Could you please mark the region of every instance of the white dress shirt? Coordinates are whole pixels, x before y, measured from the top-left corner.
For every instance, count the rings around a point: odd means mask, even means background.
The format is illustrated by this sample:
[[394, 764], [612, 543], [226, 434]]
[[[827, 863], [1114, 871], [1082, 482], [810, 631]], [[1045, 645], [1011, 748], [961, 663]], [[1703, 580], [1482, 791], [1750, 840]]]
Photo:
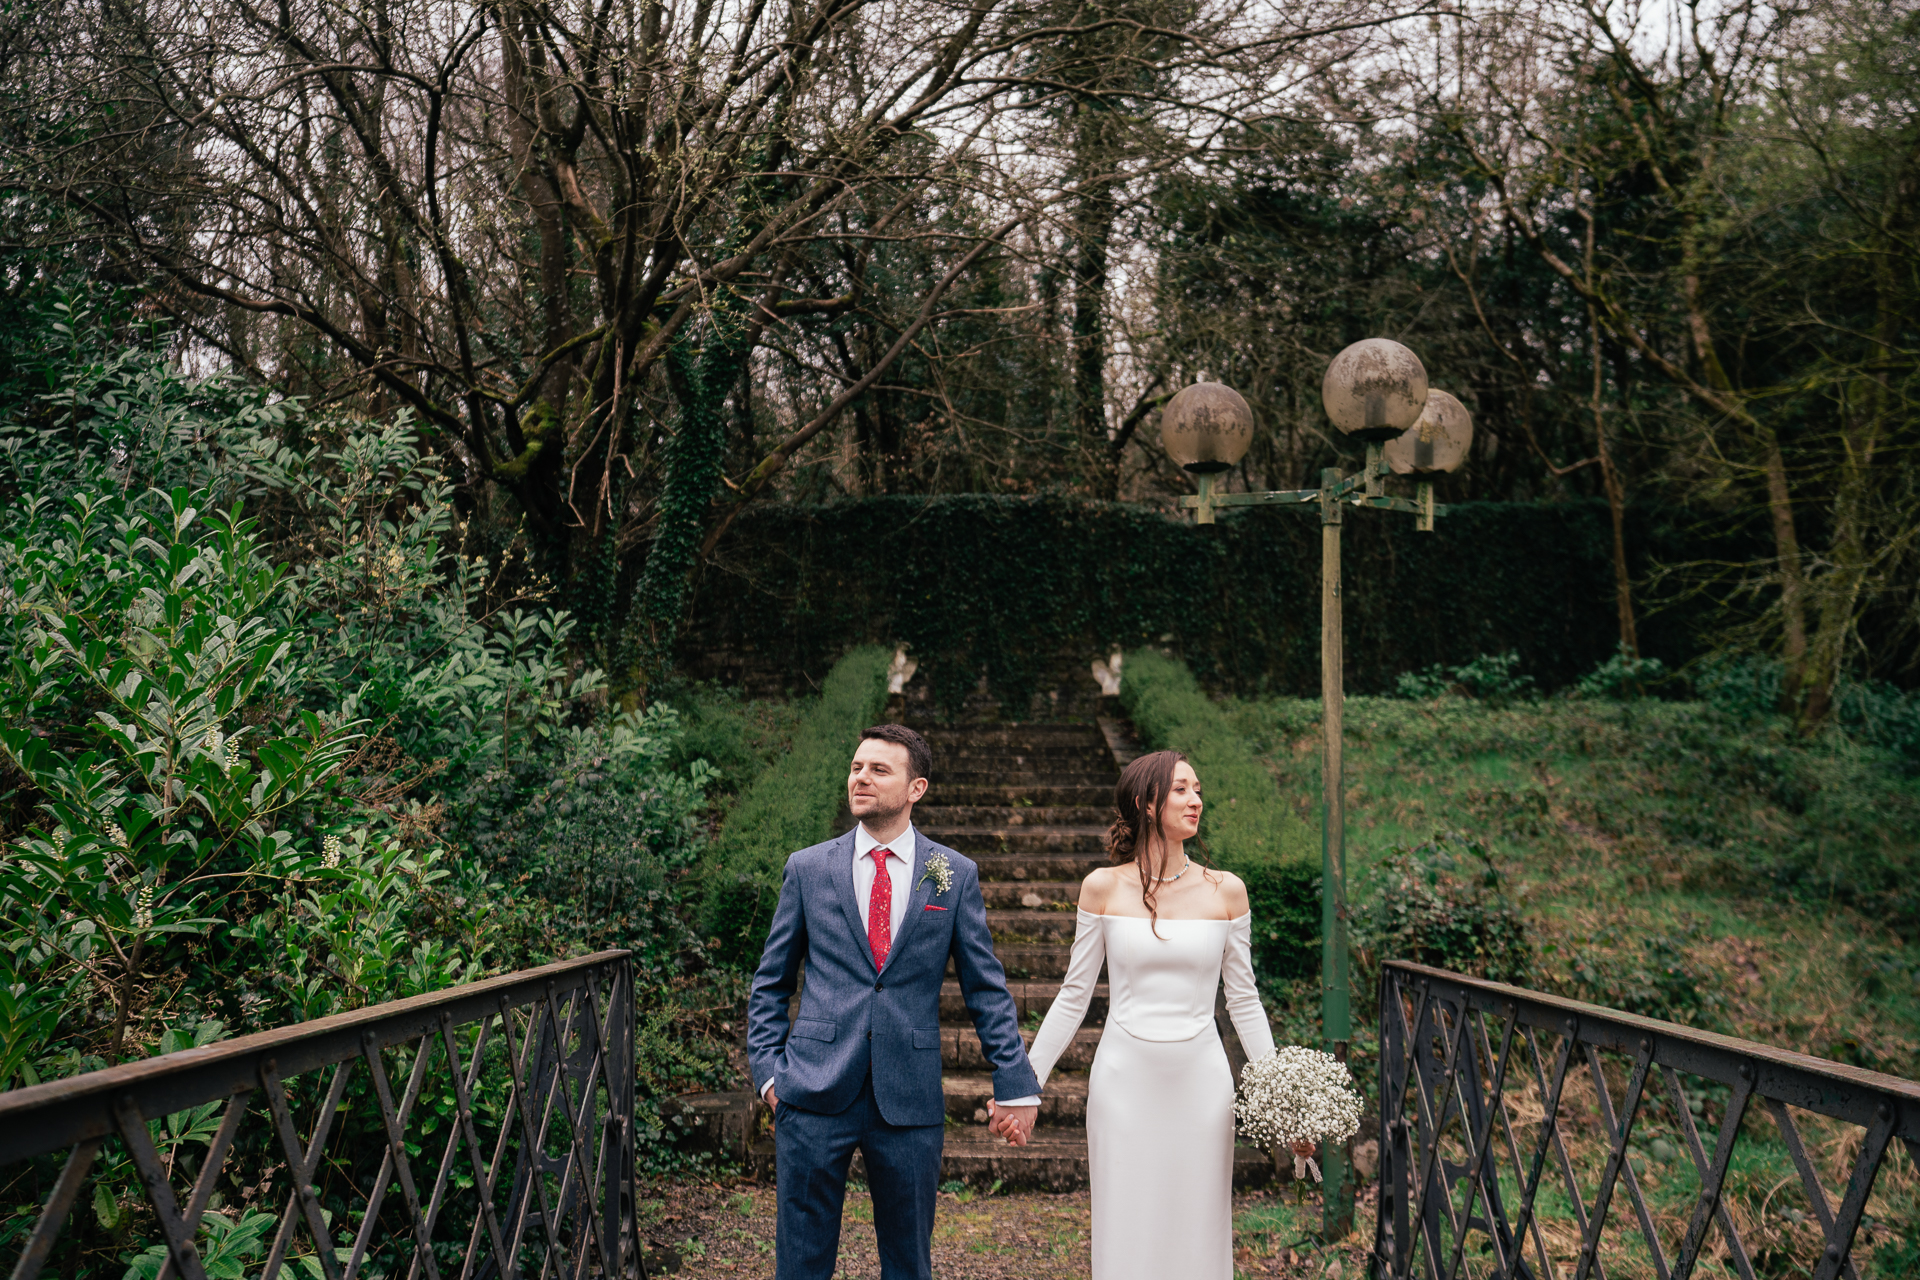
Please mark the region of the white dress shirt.
[[[904, 922], [914, 886], [910, 881], [917, 833], [910, 824], [900, 836], [886, 844], [888, 855], [886, 862], [891, 882], [891, 906], [888, 937], [897, 940]], [[855, 827], [852, 871], [857, 909], [863, 930], [870, 928], [870, 900], [876, 877], [876, 864], [871, 852], [882, 844], [861, 823]], [[998, 1104], [1004, 1106], [1038, 1106], [1040, 1099], [1037, 1095]], [[774, 1085], [770, 1079], [761, 1091], [762, 1098]]]
[[[891, 883], [891, 906], [888, 938], [897, 940], [904, 922], [913, 887], [909, 880], [912, 871], [916, 831], [910, 826], [896, 839], [886, 845], [889, 855], [886, 860]], [[881, 844], [862, 824], [858, 824], [854, 832], [853, 876], [856, 902], [863, 931], [871, 928], [869, 916], [872, 891], [876, 880], [876, 864], [871, 854]]]

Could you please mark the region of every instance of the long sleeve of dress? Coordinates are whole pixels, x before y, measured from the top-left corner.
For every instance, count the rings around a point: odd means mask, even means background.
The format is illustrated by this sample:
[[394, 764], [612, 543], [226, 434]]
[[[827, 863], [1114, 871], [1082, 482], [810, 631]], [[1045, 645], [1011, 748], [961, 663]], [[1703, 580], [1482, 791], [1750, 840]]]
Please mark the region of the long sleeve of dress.
[[1029, 1050], [1030, 1063], [1043, 1089], [1052, 1069], [1071, 1042], [1087, 1014], [1105, 957], [1105, 941], [1099, 916], [1080, 910], [1067, 973]]
[[1258, 991], [1250, 955], [1251, 912], [1231, 921], [1222, 966], [1226, 1006], [1248, 1061], [1257, 1061], [1274, 1052], [1275, 1044]]

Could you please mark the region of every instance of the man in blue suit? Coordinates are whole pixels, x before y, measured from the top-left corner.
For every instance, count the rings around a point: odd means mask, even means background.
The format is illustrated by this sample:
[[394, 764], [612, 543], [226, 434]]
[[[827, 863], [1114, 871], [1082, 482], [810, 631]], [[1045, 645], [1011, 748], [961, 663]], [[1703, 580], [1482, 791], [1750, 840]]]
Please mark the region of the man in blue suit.
[[[778, 904], [748, 1003], [748, 1055], [755, 1086], [774, 1109], [778, 1192], [776, 1280], [829, 1280], [836, 1266], [847, 1173], [856, 1147], [864, 1154], [884, 1280], [932, 1280], [930, 1247], [944, 1132], [939, 996], [950, 958], [993, 1074], [992, 1132], [1023, 1146], [1037, 1116], [1039, 1088], [1019, 1033], [1016, 1009], [992, 946], [975, 864], [958, 853], [931, 842], [911, 826], [912, 807], [927, 791], [931, 757], [925, 741], [909, 727], [888, 724], [866, 729], [849, 769], [848, 800], [858, 825], [848, 834], [790, 855]], [[805, 964], [801, 1006], [789, 1025], [787, 1008]]]

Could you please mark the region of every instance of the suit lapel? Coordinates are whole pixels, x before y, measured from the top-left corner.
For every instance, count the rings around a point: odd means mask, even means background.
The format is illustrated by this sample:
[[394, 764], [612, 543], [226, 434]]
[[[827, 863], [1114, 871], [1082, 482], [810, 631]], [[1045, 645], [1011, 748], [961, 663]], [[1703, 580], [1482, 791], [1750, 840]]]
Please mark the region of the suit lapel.
[[932, 878], [925, 875], [925, 866], [930, 850], [930, 840], [915, 828], [914, 833], [914, 860], [908, 876], [911, 895], [899, 933], [892, 941], [889, 957], [902, 947], [918, 919], [925, 913], [924, 908], [933, 889]]
[[866, 932], [861, 923], [852, 871], [852, 864], [855, 841], [854, 831], [850, 830], [835, 846], [831, 856], [831, 875], [840, 907], [858, 952], [864, 957], [868, 966], [873, 968], [873, 959]]

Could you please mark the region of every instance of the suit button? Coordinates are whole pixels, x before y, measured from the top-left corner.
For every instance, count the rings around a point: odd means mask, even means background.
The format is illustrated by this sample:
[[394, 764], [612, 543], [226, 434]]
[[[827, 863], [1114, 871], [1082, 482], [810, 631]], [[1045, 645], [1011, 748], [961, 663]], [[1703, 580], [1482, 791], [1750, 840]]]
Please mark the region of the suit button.
[[866, 1037], [868, 1041], [872, 1041], [873, 1034], [870, 1028]]
[[883, 983], [877, 981], [873, 989], [877, 992], [883, 990]]

